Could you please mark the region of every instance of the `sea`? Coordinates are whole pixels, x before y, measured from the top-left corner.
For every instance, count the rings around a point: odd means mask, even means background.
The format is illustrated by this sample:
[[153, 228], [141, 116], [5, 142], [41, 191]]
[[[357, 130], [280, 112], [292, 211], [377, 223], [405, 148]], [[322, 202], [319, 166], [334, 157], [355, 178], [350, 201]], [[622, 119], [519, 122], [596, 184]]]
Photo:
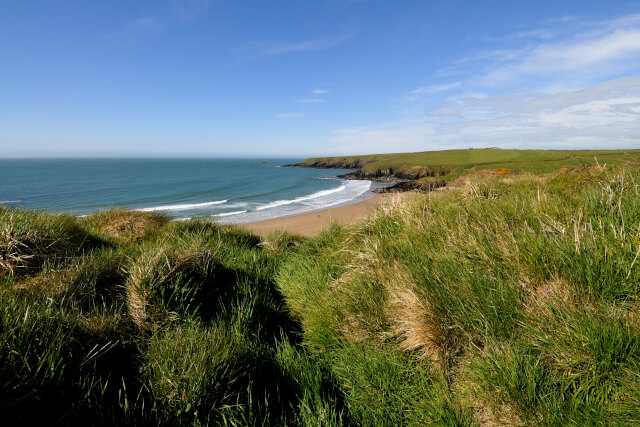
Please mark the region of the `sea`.
[[223, 223], [247, 223], [295, 215], [358, 202], [373, 197], [373, 189], [385, 185], [365, 180], [347, 180], [336, 177], [350, 170], [281, 167], [303, 159], [286, 159], [4, 159], [0, 159], [0, 205], [82, 216], [101, 211], [117, 208], [124, 208], [165, 213], [176, 219], [207, 217]]

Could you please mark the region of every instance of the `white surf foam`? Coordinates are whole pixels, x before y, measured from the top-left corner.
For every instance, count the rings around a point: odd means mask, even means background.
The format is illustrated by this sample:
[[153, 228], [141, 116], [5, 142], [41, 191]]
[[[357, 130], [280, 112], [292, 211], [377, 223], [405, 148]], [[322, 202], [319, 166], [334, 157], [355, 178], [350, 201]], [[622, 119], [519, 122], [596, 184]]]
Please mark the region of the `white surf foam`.
[[180, 204], [159, 206], [146, 208], [136, 209], [138, 211], [148, 212], [153, 211], [177, 211], [194, 209], [223, 204], [227, 202], [227, 200], [222, 200], [218, 201], [214, 201], [201, 203], [189, 204]]
[[323, 205], [323, 207], [329, 207], [334, 206], [340, 204], [346, 203], [359, 197], [370, 190], [371, 188], [371, 182], [369, 182], [369, 184], [363, 190], [351, 197], [347, 199], [341, 200], [326, 204]]
[[360, 200], [364, 200], [366, 193], [370, 192], [373, 185], [372, 181], [360, 180], [349, 180], [342, 181], [342, 185], [333, 189], [320, 191], [315, 193], [289, 200], [282, 200], [249, 208], [244, 212], [225, 217], [219, 216], [216, 218], [221, 222], [238, 224], [265, 220], [306, 213], [324, 209], [330, 207], [356, 202]]
[[258, 211], [277, 207], [290, 204], [297, 203], [313, 199], [323, 197], [345, 190], [346, 186], [342, 184], [340, 187], [333, 189], [328, 190], [324, 190], [305, 196], [299, 197], [295, 199], [285, 200], [281, 200], [277, 201], [264, 205], [256, 207], [257, 212]]
[[214, 215], [211, 216], [213, 217], [223, 217], [241, 214], [247, 212], [247, 210], [240, 210], [242, 211], [238, 211], [222, 213]]

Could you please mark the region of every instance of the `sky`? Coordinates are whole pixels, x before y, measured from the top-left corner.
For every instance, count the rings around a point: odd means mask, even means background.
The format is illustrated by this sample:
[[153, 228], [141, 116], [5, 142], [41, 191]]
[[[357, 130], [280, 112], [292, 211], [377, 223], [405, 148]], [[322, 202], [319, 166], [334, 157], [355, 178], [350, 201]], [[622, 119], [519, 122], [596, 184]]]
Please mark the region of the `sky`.
[[136, 0], [0, 1], [0, 157], [302, 157], [489, 147], [526, 149], [640, 148], [640, 1], [541, 0], [534, 2], [515, 1], [341, 0]]

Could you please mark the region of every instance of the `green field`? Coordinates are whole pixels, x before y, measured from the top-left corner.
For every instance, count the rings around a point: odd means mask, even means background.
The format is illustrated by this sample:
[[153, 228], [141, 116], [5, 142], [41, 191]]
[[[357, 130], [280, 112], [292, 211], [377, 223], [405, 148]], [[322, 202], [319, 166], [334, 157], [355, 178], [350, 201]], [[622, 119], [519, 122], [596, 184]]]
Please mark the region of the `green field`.
[[[377, 209], [358, 225], [332, 227], [313, 239], [278, 233], [260, 238], [238, 228], [198, 219], [176, 222], [152, 213], [110, 211], [81, 218], [0, 207], [0, 416], [7, 425], [57, 424], [230, 425], [638, 425], [640, 419], [640, 169], [633, 162], [609, 167], [621, 153], [583, 152], [584, 160], [595, 154], [606, 167], [580, 168], [552, 174], [472, 175], [457, 190], [417, 194]], [[550, 152], [510, 152], [553, 162]], [[460, 153], [490, 157], [490, 150], [473, 150]], [[516, 164], [501, 157], [499, 165]]]
[[304, 160], [300, 165], [310, 165], [316, 163], [321, 163], [330, 166], [337, 166], [347, 164], [357, 164], [369, 172], [373, 172], [391, 168], [397, 171], [408, 171], [412, 169], [423, 167], [432, 169], [445, 180], [450, 180], [474, 171], [505, 169], [515, 172], [546, 173], [555, 171], [564, 167], [573, 168], [599, 164], [603, 166], [621, 166], [627, 164], [640, 164], [640, 150], [516, 150], [494, 149], [466, 149], [460, 150], [435, 151], [357, 156], [313, 158]]

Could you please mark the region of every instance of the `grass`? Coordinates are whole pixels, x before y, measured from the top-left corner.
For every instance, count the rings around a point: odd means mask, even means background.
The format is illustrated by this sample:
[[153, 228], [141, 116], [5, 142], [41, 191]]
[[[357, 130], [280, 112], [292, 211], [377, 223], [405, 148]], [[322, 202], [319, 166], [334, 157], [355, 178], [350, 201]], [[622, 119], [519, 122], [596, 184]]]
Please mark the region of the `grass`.
[[22, 209], [16, 210], [0, 207], [0, 274], [16, 274], [27, 273], [40, 269], [46, 264], [56, 264], [81, 253], [85, 250], [100, 246], [105, 243], [80, 226], [73, 218], [63, 215], [51, 215], [41, 212], [30, 211]]
[[344, 164], [363, 169], [368, 173], [373, 174], [390, 170], [391, 174], [401, 179], [418, 179], [425, 184], [434, 183], [441, 180], [450, 181], [473, 172], [486, 171], [501, 175], [517, 173], [531, 173], [535, 174], [550, 173], [565, 168], [582, 168], [586, 166], [622, 166], [626, 165], [637, 166], [640, 159], [640, 150], [519, 150], [497, 149], [465, 149], [463, 150], [451, 150], [357, 156], [314, 158], [307, 159], [299, 164], [306, 165], [318, 163], [331, 167], [339, 167]]
[[[637, 171], [603, 169], [539, 176], [476, 178], [460, 190], [423, 196], [377, 211], [356, 228], [334, 229], [294, 253], [279, 272], [278, 283], [293, 313], [302, 323], [306, 345], [327, 364], [344, 390], [351, 415], [366, 425], [385, 414], [389, 424], [420, 424], [426, 420], [447, 423], [436, 414], [448, 414], [452, 424], [633, 424], [638, 421], [637, 377], [630, 373], [637, 369], [638, 321], [637, 249], [640, 243], [637, 192], [640, 176]], [[421, 396], [437, 395], [447, 402], [438, 412], [413, 400], [408, 378], [395, 382], [392, 375], [403, 375], [399, 356], [418, 364], [407, 371], [419, 374]], [[359, 373], [362, 363], [353, 346], [373, 357], [366, 363], [376, 374]], [[386, 397], [385, 386], [400, 394], [399, 402], [412, 402], [409, 410]]]
[[[152, 214], [101, 213], [84, 219], [36, 212], [2, 210], [2, 220], [11, 226], [12, 247], [26, 247], [45, 260], [36, 264], [30, 258], [5, 270], [0, 287], [0, 412], [7, 422], [78, 424], [89, 418], [98, 423], [169, 424], [187, 425], [207, 423], [247, 424], [280, 423], [316, 419], [316, 410], [323, 419], [339, 420], [343, 409], [335, 406], [337, 390], [299, 344], [299, 325], [289, 317], [274, 282], [275, 273], [284, 258], [283, 251], [296, 245], [301, 239], [280, 234], [265, 242], [241, 229], [198, 220], [170, 223]], [[113, 234], [106, 218], [116, 219], [118, 229], [128, 232]], [[291, 368], [300, 364], [315, 369], [315, 376], [307, 379], [309, 372]]]
[[201, 220], [173, 222], [151, 213], [106, 212], [84, 218], [8, 209], [0, 211], [3, 237], [0, 290], [0, 413], [8, 423], [110, 423], [181, 425], [221, 424], [242, 425], [634, 425], [640, 422], [640, 197], [640, 171], [633, 166], [611, 167], [607, 166], [542, 174], [472, 174], [456, 182], [452, 190], [416, 196], [381, 207], [356, 226], [333, 225], [314, 239], [276, 233], [261, 239], [241, 229]]

